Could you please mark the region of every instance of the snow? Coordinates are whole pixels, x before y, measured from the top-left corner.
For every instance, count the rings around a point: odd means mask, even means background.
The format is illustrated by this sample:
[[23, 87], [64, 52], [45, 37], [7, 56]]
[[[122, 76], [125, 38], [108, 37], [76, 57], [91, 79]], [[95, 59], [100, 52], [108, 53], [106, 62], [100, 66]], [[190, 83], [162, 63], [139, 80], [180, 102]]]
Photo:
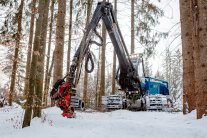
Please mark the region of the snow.
[[207, 136], [207, 117], [203, 117], [203, 119], [197, 120], [195, 111], [192, 113], [184, 116], [181, 112], [172, 113], [164, 112], [134, 112], [125, 110], [121, 110], [110, 112], [93, 112], [93, 110], [86, 112], [82, 112], [76, 111], [76, 118], [72, 119], [63, 118], [61, 115], [61, 110], [56, 107], [45, 109], [44, 108], [42, 118], [36, 118], [32, 119], [31, 126], [23, 129], [21, 128], [21, 124], [23, 119], [24, 111], [20, 106], [16, 105], [12, 107], [8, 107], [0, 108], [0, 138], [21, 138], [25, 137], [32, 138], [61, 138], [65, 137], [78, 138], [137, 138], [152, 138], [150, 137], [159, 138], [173, 138], [177, 137], [182, 138], [203, 138]]

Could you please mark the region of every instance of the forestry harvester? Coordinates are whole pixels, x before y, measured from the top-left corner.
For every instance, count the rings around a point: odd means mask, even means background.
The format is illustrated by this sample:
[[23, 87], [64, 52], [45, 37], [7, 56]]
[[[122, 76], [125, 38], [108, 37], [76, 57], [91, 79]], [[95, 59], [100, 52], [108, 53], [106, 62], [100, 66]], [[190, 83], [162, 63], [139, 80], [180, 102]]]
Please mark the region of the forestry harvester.
[[[86, 59], [85, 68], [86, 72], [91, 73], [94, 68], [94, 64], [90, 50], [90, 45], [95, 44], [99, 46], [103, 46], [103, 40], [96, 30], [96, 26], [97, 27], [101, 19], [102, 19], [113, 45], [117, 56], [119, 61], [119, 69], [117, 79], [121, 91], [125, 92], [126, 98], [126, 102], [132, 107], [138, 104], [142, 107], [147, 106], [145, 101], [147, 100], [146, 96], [148, 91], [144, 91], [142, 86], [141, 79], [138, 75], [138, 71], [136, 66], [130, 56], [128, 52], [127, 47], [124, 41], [118, 22], [114, 13], [112, 4], [108, 2], [98, 2], [97, 6], [92, 17], [91, 21], [88, 26], [83, 38], [73, 58], [68, 74], [63, 78], [58, 80], [54, 85], [50, 95], [53, 100], [59, 100], [59, 106], [63, 111], [62, 116], [70, 118], [74, 116], [74, 108], [78, 107], [79, 108], [83, 108], [84, 104], [76, 95], [76, 86], [79, 80], [80, 76], [81, 68], [85, 57]], [[100, 40], [100, 44], [92, 39], [95, 34]], [[89, 60], [91, 63], [91, 67], [89, 70], [88, 64]], [[149, 86], [151, 88], [151, 82]], [[147, 84], [146, 85], [147, 88]]]
[[[116, 109], [122, 109], [141, 110], [166, 110], [171, 108], [172, 106], [172, 101], [169, 96], [168, 82], [158, 79], [150, 77], [146, 77], [145, 75], [144, 64], [142, 56], [142, 54], [134, 54], [129, 57], [137, 71], [137, 78], [138, 76], [141, 82], [141, 86], [142, 94], [134, 97], [128, 97], [131, 95], [126, 95], [126, 97], [122, 97], [121, 95], [116, 95], [102, 96], [102, 105], [103, 109], [111, 110]], [[116, 79], [118, 80], [120, 75], [119, 73], [119, 69], [117, 70]]]

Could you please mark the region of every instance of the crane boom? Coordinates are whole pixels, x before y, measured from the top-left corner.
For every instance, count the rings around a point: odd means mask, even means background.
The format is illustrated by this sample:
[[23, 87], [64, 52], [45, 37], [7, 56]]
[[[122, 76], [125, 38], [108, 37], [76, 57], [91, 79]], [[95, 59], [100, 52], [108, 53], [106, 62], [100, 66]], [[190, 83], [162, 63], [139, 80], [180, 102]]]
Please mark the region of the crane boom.
[[117, 56], [118, 57], [120, 72], [120, 76], [118, 82], [122, 90], [127, 91], [139, 91], [138, 82], [139, 82], [139, 78], [137, 78], [137, 71], [133, 66], [132, 62], [129, 58], [129, 54], [127, 49], [116, 18], [114, 15], [112, 3], [104, 2], [99, 2], [96, 9], [94, 13], [91, 21], [87, 29], [85, 36], [82, 41], [79, 47], [74, 56], [72, 66], [71, 64], [69, 75], [68, 73], [69, 82], [74, 82], [75, 74], [75, 70], [77, 69], [78, 63], [79, 60], [83, 61], [84, 57], [86, 56], [89, 49], [89, 45], [92, 44], [91, 35], [92, 37], [93, 32], [96, 32], [96, 28], [100, 20], [101, 19], [102, 19], [105, 25], [113, 45]]
[[[94, 43], [97, 45], [102, 46], [103, 44], [103, 40], [99, 34], [97, 33], [96, 28], [100, 20], [102, 19], [105, 25], [115, 50], [115, 52], [118, 58], [120, 74], [117, 81], [121, 88], [121, 90], [125, 91], [127, 93], [131, 91], [136, 91], [136, 93], [140, 93], [141, 89], [139, 77], [138, 79], [137, 75], [137, 71], [134, 67], [130, 59], [128, 51], [122, 35], [119, 26], [118, 22], [114, 14], [113, 7], [111, 3], [107, 2], [99, 2], [95, 10], [90, 23], [78, 48], [74, 56], [68, 73], [64, 78], [59, 80], [54, 86], [52, 91], [51, 92], [51, 96], [54, 97], [54, 96], [57, 91], [58, 87], [64, 83], [64, 87], [66, 87], [64, 80], [66, 78], [67, 78], [68, 88], [67, 86], [68, 92], [65, 93], [71, 93], [72, 96], [72, 87], [74, 87], [74, 81], [76, 73], [78, 66], [80, 66], [79, 63], [82, 63], [85, 57], [89, 58], [86, 60], [91, 60], [92, 62], [92, 57], [90, 54], [89, 46]], [[92, 40], [92, 37], [93, 33], [97, 35], [101, 41], [101, 43], [98, 43]], [[63, 98], [66, 97], [64, 92], [59, 92], [59, 98]], [[91, 70], [85, 70], [91, 72]], [[67, 100], [63, 100], [63, 102], [65, 101]]]

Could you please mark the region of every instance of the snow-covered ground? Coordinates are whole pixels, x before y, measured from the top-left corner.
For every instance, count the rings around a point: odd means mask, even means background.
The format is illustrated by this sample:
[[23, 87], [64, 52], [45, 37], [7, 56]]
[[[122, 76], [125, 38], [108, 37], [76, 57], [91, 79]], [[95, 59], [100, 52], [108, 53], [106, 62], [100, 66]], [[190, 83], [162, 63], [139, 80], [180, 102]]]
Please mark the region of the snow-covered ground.
[[195, 112], [188, 115], [184, 116], [180, 113], [154, 112], [134, 112], [123, 110], [116, 111], [103, 113], [97, 112], [88, 113], [84, 112], [76, 112], [76, 118], [72, 119], [62, 118], [60, 109], [56, 107], [50, 108], [43, 110], [43, 116], [41, 119], [35, 118], [32, 121], [31, 126], [23, 129], [21, 129], [21, 125], [23, 118], [24, 110], [20, 107], [15, 104], [12, 108], [8, 106], [0, 109], [0, 137], [3, 138], [69, 138], [140, 138], [205, 138], [207, 135], [207, 116], [200, 120], [196, 120]]

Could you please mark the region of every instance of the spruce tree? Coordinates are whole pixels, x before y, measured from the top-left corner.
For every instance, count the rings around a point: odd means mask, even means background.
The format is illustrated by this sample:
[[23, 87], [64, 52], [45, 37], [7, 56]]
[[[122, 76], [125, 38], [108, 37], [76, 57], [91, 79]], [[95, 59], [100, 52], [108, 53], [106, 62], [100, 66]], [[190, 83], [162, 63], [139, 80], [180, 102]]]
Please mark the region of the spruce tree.
[[180, 12], [181, 30], [182, 45], [183, 57], [183, 112], [184, 114], [189, 113], [193, 110], [194, 110], [196, 105], [195, 102], [195, 89], [194, 85], [195, 81], [194, 68], [192, 68], [194, 65], [193, 54], [192, 35], [192, 29], [193, 23], [192, 21], [190, 7], [191, 9], [191, 1], [180, 0]]
[[44, 11], [45, 1], [41, 0], [39, 0], [38, 12], [39, 16], [37, 20], [35, 34], [33, 50], [31, 66], [30, 70], [29, 85], [29, 91], [27, 96], [27, 100], [25, 104], [26, 107], [24, 117], [23, 123], [22, 127], [24, 128], [25, 127], [30, 126], [31, 119], [32, 115], [32, 110], [34, 101], [33, 101], [35, 90], [36, 80], [37, 70], [37, 66], [38, 58], [40, 55], [39, 49], [40, 45], [41, 32], [43, 19]]
[[102, 36], [104, 43], [102, 47], [101, 54], [101, 74], [100, 89], [99, 103], [99, 107], [101, 107], [102, 100], [102, 96], [106, 95], [105, 94], [105, 59], [106, 45], [106, 28], [103, 22], [102, 23]]
[[34, 28], [35, 19], [36, 5], [36, 0], [33, 0], [32, 3], [32, 11], [31, 16], [30, 29], [28, 49], [27, 57], [26, 70], [24, 89], [24, 99], [26, 99], [28, 91], [29, 83], [29, 72], [30, 74], [29, 70], [30, 72], [31, 58], [32, 45], [33, 41], [33, 36], [34, 30], [33, 32]]
[[44, 73], [45, 52], [46, 44], [47, 30], [48, 22], [48, 18], [49, 6], [50, 0], [45, 0], [44, 9], [44, 11], [42, 23], [41, 32], [39, 46], [39, 54], [37, 62], [37, 68], [36, 79], [35, 94], [35, 98], [34, 96], [35, 101], [35, 105], [33, 109], [34, 110], [34, 114], [33, 117], [41, 117], [42, 99], [43, 91]]
[[207, 42], [206, 44], [207, 38], [206, 36], [207, 32], [207, 24], [206, 26], [207, 18], [207, 7], [206, 9], [207, 1], [205, 0], [191, 0], [191, 9], [192, 13], [191, 15], [193, 23], [193, 33], [192, 37], [193, 43], [193, 51], [195, 75], [195, 81], [194, 85], [195, 87], [196, 103], [197, 115], [197, 119], [203, 118], [202, 117], [203, 115], [207, 115], [207, 84], [207, 57]]
[[[66, 0], [58, 0], [58, 12], [57, 16], [56, 33], [56, 37], [54, 59], [54, 63], [53, 80], [53, 85], [58, 79], [62, 78], [63, 72], [63, 64], [64, 48], [64, 44], [65, 28], [65, 24], [66, 8]], [[51, 105], [54, 106], [54, 103]]]
[[15, 37], [16, 44], [15, 45], [15, 49], [13, 63], [12, 71], [11, 82], [9, 96], [9, 105], [12, 106], [13, 95], [15, 87], [15, 82], [17, 69], [18, 59], [19, 50], [21, 37], [22, 25], [22, 17], [24, 2], [24, 0], [21, 0], [21, 2], [18, 11], [19, 9], [17, 16], [17, 20], [18, 26], [17, 33]]
[[[43, 103], [46, 107], [47, 105], [47, 100], [49, 88], [50, 81], [49, 80], [50, 74], [49, 76], [50, 68], [49, 70], [50, 55], [51, 57], [50, 53], [51, 49], [52, 36], [54, 17], [54, 11], [55, 1], [57, 0], [52, 0], [50, 10], [51, 15], [50, 18], [49, 33], [48, 47], [47, 52], [46, 68], [45, 75], [45, 83], [44, 88]], [[51, 64], [52, 64], [54, 60], [53, 60]]]
[[[87, 29], [90, 22], [91, 12], [93, 1], [94, 0], [88, 0], [87, 7], [87, 16], [86, 20], [85, 31]], [[88, 80], [88, 74], [85, 70], [84, 80], [84, 84], [83, 97], [84, 102], [87, 107], [87, 94]], [[87, 56], [85, 59], [86, 59], [85, 62], [87, 60]]]

